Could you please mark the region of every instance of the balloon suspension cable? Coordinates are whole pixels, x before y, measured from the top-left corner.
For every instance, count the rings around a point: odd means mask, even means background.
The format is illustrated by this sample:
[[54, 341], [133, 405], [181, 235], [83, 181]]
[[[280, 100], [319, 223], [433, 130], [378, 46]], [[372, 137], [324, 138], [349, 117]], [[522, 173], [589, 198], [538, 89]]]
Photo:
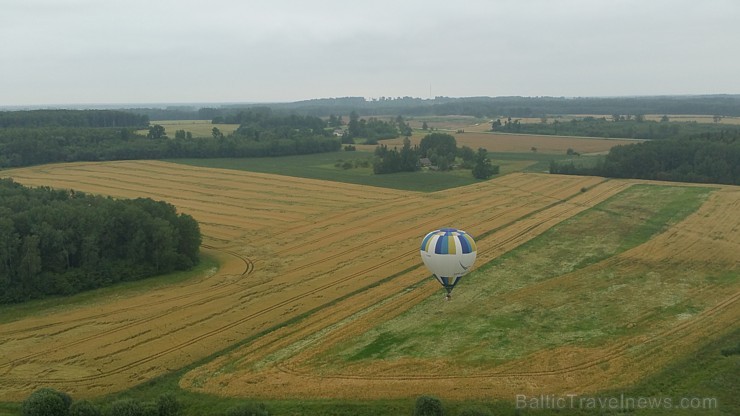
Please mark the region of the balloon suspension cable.
[[445, 299], [446, 301], [450, 301], [451, 299], [451, 292], [454, 287], [452, 286], [445, 286], [446, 292]]

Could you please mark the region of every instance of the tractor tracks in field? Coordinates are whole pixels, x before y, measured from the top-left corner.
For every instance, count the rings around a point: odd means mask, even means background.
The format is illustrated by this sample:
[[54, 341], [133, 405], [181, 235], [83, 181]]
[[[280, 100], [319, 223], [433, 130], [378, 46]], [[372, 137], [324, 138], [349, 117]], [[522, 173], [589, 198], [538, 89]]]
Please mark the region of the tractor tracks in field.
[[[230, 286], [239, 281], [234, 279], [218, 285], [218, 290], [210, 293], [208, 297], [199, 297], [193, 301], [182, 304], [181, 301], [197, 296], [203, 296], [198, 292], [169, 297], [165, 301], [169, 303], [174, 301], [175, 305], [160, 314], [152, 315], [143, 318], [133, 319], [113, 328], [95, 333], [54, 347], [55, 349], [68, 348], [93, 340], [126, 330], [187, 308], [212, 301], [231, 291]], [[81, 318], [54, 322], [38, 326], [0, 332], [0, 336], [6, 337], [12, 335], [23, 333], [29, 333], [28, 337], [38, 336], [34, 332], [72, 323], [77, 325], [62, 328], [57, 332], [49, 334], [43, 336], [55, 335], [72, 330], [103, 318], [120, 315], [141, 308], [142, 305], [138, 305], [86, 316]], [[254, 271], [254, 262], [249, 258], [233, 251], [203, 244], [202, 247], [222, 252], [238, 259], [244, 263], [244, 268], [239, 277], [240, 279], [246, 277]], [[11, 367], [46, 354], [46, 351], [40, 351], [36, 353], [30, 354], [0, 363], [0, 369]], [[194, 286], [200, 282], [195, 282], [183, 286]]]
[[[722, 325], [716, 324], [715, 320], [731, 308], [736, 307], [740, 296], [740, 292], [735, 292], [702, 312], [695, 318], [686, 320], [663, 330], [647, 335], [639, 335], [631, 337], [624, 341], [614, 344], [603, 350], [598, 355], [574, 364], [547, 370], [515, 371], [509, 370], [483, 372], [474, 374], [413, 374], [393, 375], [331, 374], [316, 375], [308, 368], [303, 370], [286, 363], [279, 363], [275, 366], [281, 371], [298, 377], [322, 379], [383, 381], [446, 380], [546, 377], [565, 375], [585, 371], [629, 356], [635, 362], [646, 362], [657, 352], [661, 351], [665, 344], [676, 338], [684, 339], [688, 333], [701, 331], [705, 335], [710, 336], [723, 332]], [[527, 233], [555, 218], [563, 213], [550, 216], [530, 225], [504, 240], [500, 240], [482, 252], [484, 253], [493, 251], [515, 241]], [[582, 204], [591, 204], [617, 188], [630, 186], [627, 184], [616, 183], [590, 198]], [[629, 258], [615, 259], [614, 265], [630, 264]], [[672, 253], [671, 257], [675, 257], [688, 248], [679, 246], [679, 252]], [[701, 292], [704, 288], [696, 288], [691, 291]], [[507, 224], [504, 229], [512, 224]]]
[[[449, 201], [443, 200], [438, 203], [426, 207], [421, 216], [430, 216], [430, 219], [415, 223], [405, 228], [398, 228], [380, 233], [374, 238], [366, 240], [358, 245], [354, 245], [350, 248], [313, 261], [292, 267], [290, 271], [299, 271], [344, 256], [350, 256], [365, 249], [376, 245], [382, 241], [414, 232], [419, 229], [424, 229], [432, 224], [445, 223], [459, 216], [455, 212], [443, 216], [423, 215], [427, 210], [433, 212], [439, 207], [449, 206]], [[482, 235], [486, 235], [512, 225], [537, 213], [567, 202], [580, 194], [576, 193], [564, 199], [558, 199], [554, 197], [539, 195], [544, 198], [557, 200], [546, 206], [538, 208], [501, 226], [486, 230]], [[472, 227], [478, 228], [486, 224], [526, 208], [533, 203], [526, 203], [515, 205], [499, 211], [492, 215], [479, 219], [474, 223], [465, 224], [465, 229]], [[322, 241], [323, 239], [363, 229], [363, 224], [344, 228], [327, 235], [323, 235], [308, 241], [302, 239], [301, 244], [310, 245]], [[379, 222], [393, 218], [404, 218], [408, 215], [420, 214], [420, 210], [417, 206], [400, 212], [393, 212], [374, 221]], [[614, 187], [625, 186], [618, 184], [593, 196], [578, 206], [586, 206], [591, 202], [600, 198], [605, 194], [612, 191]], [[478, 210], [482, 211], [507, 206], [506, 199], [495, 205], [477, 205]], [[547, 221], [542, 221], [519, 234], [523, 235]], [[277, 254], [289, 253], [294, 247], [279, 250]], [[415, 253], [416, 249], [403, 253], [401, 257]], [[548, 221], [561, 215], [556, 212]], [[466, 216], [471, 217], [477, 216], [473, 213]], [[574, 206], [568, 212], [578, 207]], [[600, 184], [608, 181], [604, 180]]]
[[[599, 202], [627, 188], [630, 184], [619, 182], [610, 182], [606, 180], [596, 185], [604, 185], [598, 188], [598, 191], [591, 194], [586, 198], [573, 204], [572, 199], [578, 197], [580, 193], [574, 194], [567, 198], [559, 200], [551, 204], [531, 212], [524, 216], [498, 227], [486, 231], [483, 235], [489, 237], [498, 231], [513, 227], [518, 223], [524, 224], [535, 219], [535, 216], [564, 204], [570, 204], [563, 210], [557, 210], [539, 218], [530, 224], [503, 239], [497, 240], [488, 245], [483, 244], [488, 238], [482, 238], [477, 246], [486, 246], [486, 250], [479, 250], [479, 254], [491, 254], [498, 250], [505, 249], [513, 244], [515, 246], [519, 245], [518, 241], [524, 242], [527, 236], [542, 226], [559, 219], [564, 220], [572, 216], [574, 210], [582, 210], [593, 206], [595, 202]], [[305, 376], [312, 376], [311, 371], [300, 372], [289, 368], [279, 362], [276, 367], [289, 374]], [[326, 378], [340, 378], [362, 379], [366, 377], [362, 375], [337, 375], [335, 376], [326, 376]], [[381, 377], [374, 377], [368, 376], [367, 379], [383, 379], [394, 380], [399, 378], [393, 376]], [[444, 377], [419, 375], [415, 378], [434, 379], [432, 378], [450, 378]], [[503, 212], [485, 219], [485, 223], [507, 213]], [[399, 257], [416, 254], [417, 250], [412, 250]], [[364, 308], [370, 308], [374, 305], [364, 305]], [[413, 301], [419, 301], [422, 297]], [[464, 379], [467, 376], [459, 376]], [[316, 376], [322, 378], [325, 376]]]
[[[163, 357], [194, 345], [204, 340], [224, 333], [269, 313], [296, 304], [303, 299], [317, 295], [326, 290], [346, 283], [361, 276], [392, 265], [417, 254], [418, 250], [414, 248], [389, 257], [361, 269], [319, 285], [306, 289], [295, 295], [198, 334], [185, 340], [109, 369], [98, 369], [98, 373], [84, 376], [60, 378], [41, 375], [33, 378], [36, 382], [84, 384], [126, 373], [150, 363], [154, 364]], [[181, 301], [196, 296], [193, 301], [180, 305], [175, 305], [163, 312], [165, 315], [215, 300], [233, 291], [231, 285], [237, 283], [240, 279], [232, 279], [221, 284], [216, 292], [211, 293], [206, 297], [198, 297], [199, 293], [190, 293], [172, 297], [162, 301]], [[569, 212], [602, 197], [605, 193], [610, 192], [611, 187], [593, 196], [585, 202], [574, 204], [565, 211], [559, 211], [537, 221], [504, 240], [498, 242], [486, 252], [503, 247], [546, 223], [559, 217], [566, 218]], [[54, 346], [55, 350], [70, 348], [97, 339], [161, 318], [163, 313], [125, 322], [122, 325], [59, 345]], [[488, 231], [503, 229], [518, 222], [527, 221], [534, 215], [567, 202], [581, 194], [575, 193], [563, 199], [548, 196], [556, 201], [546, 206], [538, 208], [502, 226], [498, 226]], [[301, 265], [299, 270], [331, 261], [343, 255], [350, 255], [356, 250], [370, 247], [381, 242], [382, 238], [375, 238], [350, 249]], [[484, 227], [499, 218], [539, 202], [533, 201], [509, 208], [482, 219], [477, 219], [471, 226]], [[255, 270], [255, 263], [248, 258], [227, 249], [204, 245], [205, 248], [217, 250], [238, 258], [245, 264], [240, 277], [246, 277]], [[42, 356], [49, 351], [43, 350], [0, 363], [0, 368], [11, 369], [15, 366]], [[131, 307], [80, 318], [75, 322], [90, 322], [94, 319], [124, 313], [136, 307]], [[411, 230], [441, 220], [436, 218], [393, 232], [394, 236], [399, 236]], [[70, 320], [37, 327], [34, 330], [47, 329], [56, 325], [69, 324]], [[478, 212], [486, 210], [483, 206], [476, 205]], [[0, 380], [11, 381], [15, 378], [4, 378], [0, 376]], [[27, 332], [32, 329], [27, 328], [20, 332]], [[392, 214], [383, 217], [389, 219]], [[354, 293], [360, 293], [368, 287]], [[407, 211], [411, 211], [415, 208], [411, 207]], [[598, 187], [601, 183], [592, 186]], [[454, 218], [449, 215], [445, 218]]]

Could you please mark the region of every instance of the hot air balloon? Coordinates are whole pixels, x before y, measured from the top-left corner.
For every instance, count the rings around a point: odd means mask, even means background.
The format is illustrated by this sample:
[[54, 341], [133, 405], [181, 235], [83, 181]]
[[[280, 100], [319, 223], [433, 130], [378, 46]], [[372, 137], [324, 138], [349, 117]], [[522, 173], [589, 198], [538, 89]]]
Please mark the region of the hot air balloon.
[[425, 265], [434, 275], [447, 292], [446, 299], [451, 299], [451, 292], [462, 276], [466, 274], [475, 262], [477, 251], [476, 243], [472, 237], [464, 231], [453, 228], [443, 228], [428, 233], [422, 241], [420, 254]]

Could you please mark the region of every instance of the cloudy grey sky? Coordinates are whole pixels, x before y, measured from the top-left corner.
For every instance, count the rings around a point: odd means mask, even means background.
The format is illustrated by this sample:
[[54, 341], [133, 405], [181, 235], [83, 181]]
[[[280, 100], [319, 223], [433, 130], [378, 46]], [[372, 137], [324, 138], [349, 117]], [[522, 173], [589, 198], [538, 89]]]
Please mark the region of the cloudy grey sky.
[[425, 98], [436, 95], [453, 96], [605, 96], [675, 94], [740, 93], [740, 0], [378, 0], [361, 2], [337, 0], [0, 0], [0, 105], [107, 103], [217, 102], [292, 101], [311, 98], [352, 96], [381, 97], [413, 96]]

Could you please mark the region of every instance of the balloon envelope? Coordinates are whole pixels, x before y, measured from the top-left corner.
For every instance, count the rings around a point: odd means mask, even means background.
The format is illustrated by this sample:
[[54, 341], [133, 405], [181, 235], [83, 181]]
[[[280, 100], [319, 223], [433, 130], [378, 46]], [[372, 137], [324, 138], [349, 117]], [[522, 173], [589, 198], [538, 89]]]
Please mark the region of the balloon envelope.
[[444, 228], [428, 233], [422, 241], [420, 254], [424, 263], [446, 289], [450, 292], [460, 278], [468, 272], [476, 260], [477, 248], [474, 239], [464, 231], [452, 228]]

